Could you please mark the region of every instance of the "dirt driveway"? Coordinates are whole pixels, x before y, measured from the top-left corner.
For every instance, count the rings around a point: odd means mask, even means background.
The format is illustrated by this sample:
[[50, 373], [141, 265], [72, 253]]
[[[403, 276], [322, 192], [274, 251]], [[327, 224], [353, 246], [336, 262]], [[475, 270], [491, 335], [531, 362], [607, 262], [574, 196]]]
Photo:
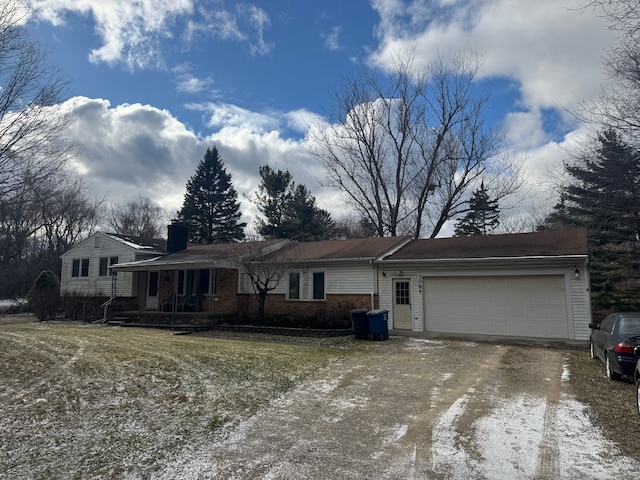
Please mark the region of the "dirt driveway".
[[567, 379], [569, 374], [561, 349], [397, 337], [392, 337], [388, 342], [369, 343], [365, 352], [336, 362], [252, 417], [216, 438], [184, 452], [155, 478], [219, 479], [365, 479], [557, 479], [570, 478], [593, 479], [625, 477], [640, 470], [637, 461], [619, 455], [591, 426], [586, 407], [570, 397]]

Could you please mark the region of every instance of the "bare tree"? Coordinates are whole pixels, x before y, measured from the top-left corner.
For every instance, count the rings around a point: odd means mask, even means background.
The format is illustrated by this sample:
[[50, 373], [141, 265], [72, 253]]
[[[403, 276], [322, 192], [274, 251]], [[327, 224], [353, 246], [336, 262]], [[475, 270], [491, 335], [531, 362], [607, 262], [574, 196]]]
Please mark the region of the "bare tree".
[[58, 183], [57, 189], [54, 185], [41, 184], [33, 187], [34, 192], [39, 205], [42, 221], [42, 225], [39, 232], [42, 243], [51, 256], [57, 260], [59, 256], [80, 240], [94, 233], [100, 221], [103, 201], [92, 196], [80, 178], [72, 176], [61, 178], [56, 182], [52, 178], [50, 183]]
[[[498, 131], [486, 125], [484, 118], [488, 97], [474, 87], [480, 62], [472, 57], [460, 55], [447, 65], [442, 58], [427, 67], [418, 66], [413, 54], [396, 57], [393, 73], [382, 77], [366, 67], [355, 77], [346, 78], [334, 94], [330, 127], [313, 129], [312, 136], [316, 146], [312, 151], [325, 168], [328, 184], [344, 192], [358, 212], [375, 225], [378, 236], [406, 234], [419, 238], [428, 223], [430, 236], [435, 237], [447, 221], [465, 210], [471, 188], [484, 182], [498, 200], [518, 189], [517, 172], [501, 155], [502, 137]], [[510, 183], [496, 181], [505, 175], [513, 179]]]
[[116, 204], [110, 207], [107, 220], [110, 228], [116, 233], [120, 234], [152, 239], [162, 237], [169, 219], [167, 213], [158, 205], [153, 202], [148, 198], [140, 198], [137, 200], [129, 202], [125, 204]]
[[251, 284], [251, 288], [256, 296], [258, 303], [258, 315], [260, 318], [264, 317], [266, 300], [269, 293], [275, 289], [286, 275], [289, 267], [289, 264], [276, 254], [275, 256], [270, 254], [290, 242], [287, 240], [280, 240], [274, 241], [270, 241], [243, 242], [235, 244], [235, 261], [240, 271], [246, 275]]
[[42, 50], [28, 35], [23, 25], [29, 14], [24, 3], [18, 0], [6, 0], [0, 3], [0, 92], [0, 197], [20, 189], [24, 183], [37, 183], [60, 171], [73, 155], [73, 146], [65, 139], [64, 132], [71, 120], [70, 115], [64, 112], [59, 102], [67, 88], [67, 82], [63, 79], [58, 70], [47, 63], [47, 52]]
[[599, 98], [596, 102], [584, 103], [582, 111], [575, 114], [579, 119], [596, 123], [608, 127], [612, 127], [637, 137], [637, 133], [640, 129], [640, 0], [593, 0], [587, 5], [598, 11], [608, 20], [608, 28], [618, 33], [617, 41], [605, 55], [604, 64], [609, 76], [609, 81], [606, 86], [602, 87]]

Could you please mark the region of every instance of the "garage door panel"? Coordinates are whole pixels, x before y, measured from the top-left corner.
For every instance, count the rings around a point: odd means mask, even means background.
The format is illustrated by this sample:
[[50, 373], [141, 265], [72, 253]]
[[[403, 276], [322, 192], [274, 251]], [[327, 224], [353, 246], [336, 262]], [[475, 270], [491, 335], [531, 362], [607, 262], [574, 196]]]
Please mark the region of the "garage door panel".
[[443, 277], [423, 279], [426, 331], [448, 333], [462, 333], [555, 338], [568, 338], [568, 330], [564, 276], [560, 275], [547, 275], [543, 276]]

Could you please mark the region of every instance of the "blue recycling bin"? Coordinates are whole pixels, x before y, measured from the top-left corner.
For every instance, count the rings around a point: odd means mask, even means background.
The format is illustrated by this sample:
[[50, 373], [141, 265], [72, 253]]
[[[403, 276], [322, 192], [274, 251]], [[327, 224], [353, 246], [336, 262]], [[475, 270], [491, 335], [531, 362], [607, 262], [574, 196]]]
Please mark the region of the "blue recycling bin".
[[356, 339], [366, 339], [370, 338], [370, 333], [369, 320], [367, 315], [368, 309], [355, 309], [351, 311], [353, 329], [354, 333]]
[[366, 313], [369, 321], [370, 339], [376, 339], [385, 340], [389, 338], [388, 327], [388, 310], [373, 310]]

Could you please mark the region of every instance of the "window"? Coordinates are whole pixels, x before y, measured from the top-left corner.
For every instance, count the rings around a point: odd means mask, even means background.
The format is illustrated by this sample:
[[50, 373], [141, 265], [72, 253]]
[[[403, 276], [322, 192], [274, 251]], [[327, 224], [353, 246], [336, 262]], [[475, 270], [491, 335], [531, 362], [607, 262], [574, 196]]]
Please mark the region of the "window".
[[106, 276], [108, 272], [108, 258], [106, 257], [101, 257], [100, 259], [99, 272], [99, 276]]
[[410, 305], [409, 285], [409, 281], [396, 281], [395, 284], [395, 305]]
[[615, 323], [615, 315], [609, 315], [602, 321], [601, 326], [601, 330], [608, 333], [612, 333], [613, 328]]
[[88, 258], [86, 259], [82, 259], [81, 264], [81, 277], [88, 277], [89, 275], [89, 260]]
[[71, 277], [88, 277], [89, 273], [89, 258], [85, 259], [72, 259], [72, 270]]
[[288, 298], [292, 300], [296, 300], [300, 299], [300, 272], [293, 272], [289, 274]]
[[107, 276], [109, 272], [107, 267], [118, 263], [118, 258], [117, 256], [113, 256], [111, 257], [101, 257], [100, 260], [99, 272], [99, 276]]
[[324, 283], [325, 277], [324, 272], [313, 272], [313, 300], [324, 300], [325, 296], [325, 287]]
[[210, 292], [214, 294], [218, 293], [219, 285], [219, 276], [218, 269], [201, 269], [197, 270], [178, 270], [177, 294], [182, 295], [194, 293], [209, 294]]
[[72, 272], [71, 276], [74, 277], [79, 277], [80, 267], [80, 260], [78, 259], [73, 259], [72, 264]]

